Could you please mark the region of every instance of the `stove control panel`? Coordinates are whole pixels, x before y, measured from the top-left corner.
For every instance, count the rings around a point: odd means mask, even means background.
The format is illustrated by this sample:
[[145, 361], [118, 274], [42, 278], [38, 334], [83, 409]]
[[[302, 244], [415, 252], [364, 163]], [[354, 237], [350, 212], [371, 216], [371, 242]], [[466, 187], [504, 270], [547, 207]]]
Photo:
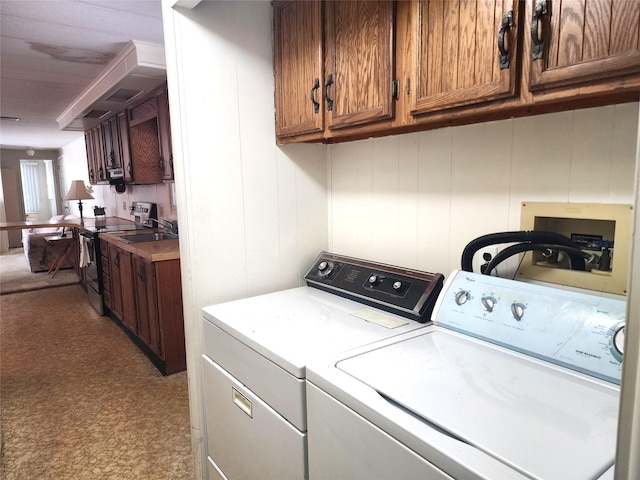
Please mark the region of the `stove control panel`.
[[608, 381], [616, 384], [620, 383], [624, 343], [624, 331], [626, 304], [624, 300], [504, 279], [457, 270], [448, 280], [434, 310], [433, 320], [438, 325]]
[[444, 279], [443, 275], [403, 268], [345, 256], [322, 252], [304, 277], [308, 285], [372, 306], [421, 322], [428, 322], [437, 297], [442, 287]]

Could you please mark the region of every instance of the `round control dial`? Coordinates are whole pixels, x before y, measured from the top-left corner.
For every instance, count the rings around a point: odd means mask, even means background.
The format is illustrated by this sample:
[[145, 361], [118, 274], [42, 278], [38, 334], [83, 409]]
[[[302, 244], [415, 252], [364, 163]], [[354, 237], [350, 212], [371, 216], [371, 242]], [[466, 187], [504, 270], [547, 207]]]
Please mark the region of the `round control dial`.
[[511, 312], [514, 319], [518, 321], [521, 321], [524, 315], [525, 310], [525, 306], [521, 303], [515, 302], [511, 304]]
[[370, 285], [376, 285], [380, 280], [378, 276], [374, 274], [373, 274], [369, 277], [368, 281]]
[[611, 353], [617, 361], [622, 362], [624, 350], [624, 324], [616, 329], [611, 339], [610, 348]]
[[470, 296], [469, 292], [465, 290], [460, 290], [462, 291], [458, 291], [455, 295], [455, 301], [457, 305], [462, 305], [466, 303], [469, 300]]
[[394, 290], [399, 291], [403, 288], [403, 286], [402, 282], [398, 281], [395, 281], [392, 286]]
[[318, 272], [321, 277], [325, 277], [329, 275], [333, 269], [333, 262], [323, 261], [318, 264]]
[[495, 305], [497, 302], [495, 298], [491, 296], [484, 296], [481, 298], [481, 302], [484, 310], [490, 313], [493, 312]]

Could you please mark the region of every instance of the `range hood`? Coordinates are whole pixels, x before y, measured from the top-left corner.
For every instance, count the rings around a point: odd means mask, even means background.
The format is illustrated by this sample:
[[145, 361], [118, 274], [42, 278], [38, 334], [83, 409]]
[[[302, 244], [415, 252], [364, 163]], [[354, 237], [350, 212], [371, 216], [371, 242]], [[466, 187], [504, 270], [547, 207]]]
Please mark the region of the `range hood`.
[[166, 81], [166, 67], [164, 47], [158, 45], [137, 41], [130, 41], [124, 49], [114, 58], [94, 81], [77, 97], [57, 119], [60, 130], [84, 131], [96, 125], [106, 118], [127, 108], [130, 104]]

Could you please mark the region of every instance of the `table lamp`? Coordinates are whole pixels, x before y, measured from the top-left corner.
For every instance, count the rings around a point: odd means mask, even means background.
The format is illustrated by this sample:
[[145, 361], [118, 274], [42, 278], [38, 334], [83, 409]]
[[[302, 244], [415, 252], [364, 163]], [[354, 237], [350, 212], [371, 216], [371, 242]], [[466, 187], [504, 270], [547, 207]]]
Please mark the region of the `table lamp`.
[[83, 209], [81, 200], [86, 199], [95, 199], [88, 191], [83, 180], [73, 180], [70, 188], [63, 200], [78, 200], [78, 205], [80, 214], [81, 222], [83, 219]]

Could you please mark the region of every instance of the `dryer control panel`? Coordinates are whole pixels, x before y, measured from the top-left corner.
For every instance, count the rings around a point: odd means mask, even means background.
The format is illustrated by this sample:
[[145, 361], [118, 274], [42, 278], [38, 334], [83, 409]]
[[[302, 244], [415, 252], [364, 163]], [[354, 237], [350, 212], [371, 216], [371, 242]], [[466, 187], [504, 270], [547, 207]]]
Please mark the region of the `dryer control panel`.
[[438, 325], [614, 383], [619, 384], [621, 377], [621, 364], [623, 356], [626, 302], [622, 300], [527, 283], [456, 270], [448, 280], [434, 310], [433, 321]]
[[428, 322], [436, 300], [442, 288], [444, 276], [438, 273], [432, 273], [398, 267], [355, 258], [322, 252], [304, 277], [308, 285], [408, 318], [421, 322]]

